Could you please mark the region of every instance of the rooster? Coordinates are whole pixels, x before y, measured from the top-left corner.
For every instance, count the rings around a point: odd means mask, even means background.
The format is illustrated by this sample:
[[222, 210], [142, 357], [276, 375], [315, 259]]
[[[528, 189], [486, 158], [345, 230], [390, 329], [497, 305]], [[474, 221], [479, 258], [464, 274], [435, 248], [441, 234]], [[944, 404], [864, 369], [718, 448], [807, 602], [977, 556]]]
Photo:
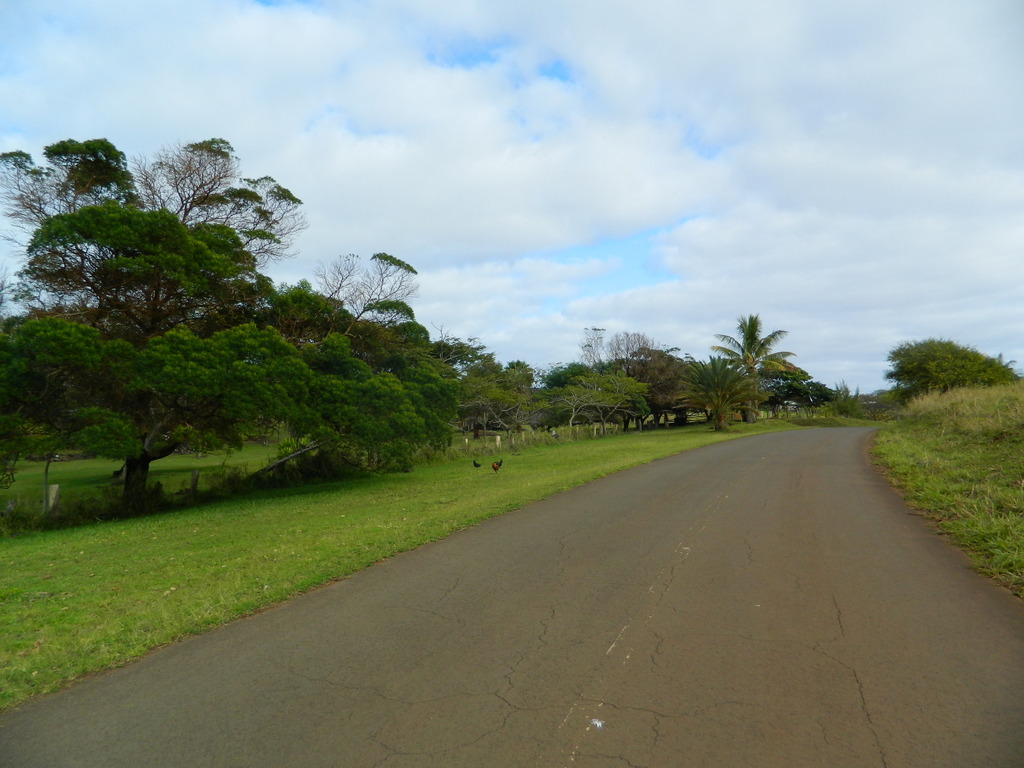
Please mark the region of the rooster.
[[496, 474], [501, 467], [503, 463], [503, 459], [501, 459], [492, 463], [491, 467]]

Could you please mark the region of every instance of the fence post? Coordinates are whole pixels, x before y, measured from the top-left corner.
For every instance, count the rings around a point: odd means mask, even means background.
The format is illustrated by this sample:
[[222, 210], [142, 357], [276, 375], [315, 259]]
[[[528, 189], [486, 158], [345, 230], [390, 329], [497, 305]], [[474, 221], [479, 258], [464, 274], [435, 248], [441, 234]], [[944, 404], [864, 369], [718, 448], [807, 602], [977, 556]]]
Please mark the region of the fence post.
[[57, 484], [48, 485], [48, 490], [45, 513], [52, 515], [54, 517], [58, 516], [59, 512], [59, 492], [60, 486]]

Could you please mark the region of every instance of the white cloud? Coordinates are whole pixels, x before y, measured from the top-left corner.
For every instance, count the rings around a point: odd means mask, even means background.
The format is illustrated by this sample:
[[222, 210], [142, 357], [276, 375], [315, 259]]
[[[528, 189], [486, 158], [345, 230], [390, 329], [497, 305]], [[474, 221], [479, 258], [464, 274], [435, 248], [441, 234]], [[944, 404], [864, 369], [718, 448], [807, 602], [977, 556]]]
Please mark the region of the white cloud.
[[0, 151], [24, 149], [38, 156], [44, 145], [65, 138], [107, 137], [130, 154], [150, 153], [167, 144], [222, 136], [234, 145], [247, 172], [272, 175], [304, 199], [310, 223], [296, 259], [275, 267], [274, 278], [288, 282], [311, 276], [313, 262], [342, 254], [388, 251], [421, 271], [420, 321], [489, 343], [503, 359], [521, 358], [538, 365], [573, 359], [584, 327], [639, 331], [699, 356], [743, 314], [759, 312], [767, 326], [790, 330], [787, 346], [817, 379], [881, 388], [887, 350], [909, 337], [944, 336], [1022, 361], [1024, 150], [1018, 131], [1024, 120], [1024, 10], [1016, 0], [936, 0], [925, 8], [912, 0], [670, 2], [427, 0], [247, 2], [243, 0], [193, 0], [153, 5], [117, 0], [10, 0], [0, 7]]

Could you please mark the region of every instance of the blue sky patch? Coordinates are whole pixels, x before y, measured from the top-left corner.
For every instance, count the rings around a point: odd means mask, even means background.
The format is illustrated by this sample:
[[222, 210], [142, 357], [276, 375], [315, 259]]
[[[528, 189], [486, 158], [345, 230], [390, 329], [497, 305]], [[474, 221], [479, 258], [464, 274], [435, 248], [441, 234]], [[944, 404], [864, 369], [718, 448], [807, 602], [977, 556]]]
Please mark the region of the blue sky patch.
[[430, 62], [441, 67], [460, 69], [472, 69], [496, 63], [499, 59], [502, 52], [510, 44], [507, 38], [497, 38], [488, 40], [465, 37], [456, 40], [438, 41], [427, 57]]
[[716, 160], [723, 150], [723, 147], [708, 142], [697, 127], [692, 125], [687, 128], [683, 139], [684, 145], [698, 156], [708, 160]]
[[573, 81], [572, 75], [569, 65], [561, 59], [558, 59], [542, 65], [537, 72], [544, 78], [557, 80], [568, 83]]
[[614, 262], [616, 266], [604, 274], [585, 279], [576, 287], [575, 298], [581, 298], [616, 293], [633, 288], [655, 285], [675, 279], [676, 275], [663, 267], [660, 258], [654, 251], [656, 237], [667, 230], [656, 228], [622, 238], [610, 238], [594, 243], [575, 247], [561, 251], [535, 254], [539, 257], [562, 263], [580, 262], [598, 260]]

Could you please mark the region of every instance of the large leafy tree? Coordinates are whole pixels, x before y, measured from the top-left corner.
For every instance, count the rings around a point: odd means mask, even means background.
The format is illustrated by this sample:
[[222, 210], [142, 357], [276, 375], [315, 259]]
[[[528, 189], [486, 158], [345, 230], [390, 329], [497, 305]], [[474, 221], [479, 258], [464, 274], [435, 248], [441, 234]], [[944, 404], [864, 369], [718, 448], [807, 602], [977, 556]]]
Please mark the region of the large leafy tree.
[[[143, 498], [150, 463], [182, 448], [201, 449], [232, 446], [270, 422], [287, 423], [293, 435], [308, 446], [342, 454], [347, 461], [369, 468], [407, 467], [419, 446], [446, 444], [455, 407], [454, 386], [431, 353], [429, 336], [404, 300], [414, 293], [413, 268], [388, 254], [375, 254], [369, 270], [346, 272], [349, 279], [317, 293], [307, 282], [277, 290], [259, 270], [262, 264], [285, 255], [290, 239], [302, 226], [298, 199], [270, 178], [241, 179], [229, 144], [216, 139], [166, 150], [130, 168], [123, 154], [107, 141], [65, 142], [46, 148], [47, 166], [36, 166], [25, 152], [0, 156], [0, 195], [14, 224], [31, 232], [17, 289], [33, 320], [12, 324], [0, 340], [3, 363], [18, 374], [0, 377], [0, 430], [17, 438], [19, 449], [5, 452], [4, 471], [30, 440], [48, 438], [77, 444], [93, 453], [125, 459], [125, 497], [131, 506]], [[48, 339], [47, 356], [34, 338]]]
[[633, 332], [622, 332], [614, 335], [605, 345], [605, 354], [609, 361], [605, 367], [617, 370], [647, 386], [644, 398], [647, 405], [646, 412], [652, 415], [656, 424], [663, 415], [673, 411], [683, 391], [683, 383], [688, 363], [687, 359], [677, 356], [678, 349], [661, 347], [645, 334]]
[[[44, 148], [45, 165], [37, 166], [26, 152], [0, 155], [0, 198], [12, 223], [30, 235], [24, 265], [18, 274], [17, 296], [41, 326], [25, 323], [8, 349], [29, 374], [61, 387], [37, 390], [45, 396], [35, 403], [8, 389], [4, 415], [20, 414], [42, 432], [68, 439], [83, 413], [93, 414], [89, 432], [76, 431], [76, 440], [103, 435], [93, 450], [106, 456], [115, 451], [125, 459], [125, 495], [130, 501], [145, 484], [149, 464], [183, 445], [235, 445], [258, 411], [261, 418], [285, 417], [281, 409], [291, 401], [271, 380], [288, 366], [296, 386], [301, 386], [296, 354], [275, 332], [260, 331], [247, 323], [257, 318], [271, 293], [272, 283], [256, 269], [260, 263], [283, 254], [290, 238], [302, 225], [298, 199], [270, 179], [237, 179], [237, 163], [227, 142], [212, 140], [161, 152], [153, 161], [137, 160], [134, 176], [124, 154], [105, 139], [59, 142]], [[73, 334], [66, 322], [95, 331], [92, 344], [104, 362], [97, 370], [56, 377], [56, 352], [48, 358], [22, 355], [18, 340], [32, 334], [49, 340]], [[87, 347], [81, 342], [55, 345], [69, 356]]]
[[366, 264], [353, 254], [316, 271], [320, 292], [305, 281], [273, 291], [261, 321], [279, 330], [301, 353], [316, 375], [305, 419], [292, 429], [301, 439], [291, 457], [317, 451], [338, 457], [347, 463], [373, 469], [408, 468], [416, 451], [422, 447], [441, 447], [449, 444], [457, 403], [455, 360], [441, 359], [437, 351], [443, 342], [432, 342], [426, 329], [418, 323], [406, 300], [416, 294], [415, 269], [389, 254], [377, 253]]
[[500, 418], [502, 426], [507, 430], [521, 431], [523, 426], [533, 421], [539, 409], [539, 402], [535, 394], [534, 387], [537, 372], [524, 361], [516, 360], [506, 364], [500, 376], [499, 381], [506, 394], [504, 407]]
[[[712, 351], [732, 362], [749, 377], [754, 384], [756, 393], [761, 370], [770, 372], [788, 368], [787, 359], [795, 355], [791, 352], [776, 350], [776, 346], [789, 332], [782, 330], [775, 330], [765, 334], [759, 314], [737, 318], [737, 337], [721, 334], [715, 334], [721, 344], [712, 346]], [[753, 398], [744, 411], [744, 420], [751, 422], [756, 420], [757, 411], [756, 404], [759, 398]]]
[[407, 366], [401, 375], [375, 372], [353, 355], [347, 337], [331, 333], [318, 344], [297, 349], [273, 329], [247, 324], [224, 329], [204, 338], [181, 326], [153, 338], [139, 349], [123, 340], [104, 340], [95, 329], [57, 317], [28, 320], [0, 338], [0, 427], [17, 439], [18, 453], [56, 440], [97, 455], [124, 460], [123, 478], [126, 510], [143, 509], [150, 464], [180, 450], [210, 450], [237, 446], [270, 424], [286, 424], [304, 446], [301, 452], [320, 450], [337, 454], [350, 464], [370, 469], [408, 468], [420, 446], [444, 447], [450, 439], [449, 420], [455, 409], [454, 385], [428, 364]]
[[203, 339], [185, 328], [176, 328], [151, 339], [138, 349], [122, 339], [104, 340], [94, 328], [52, 317], [26, 321], [5, 337], [0, 363], [8, 373], [0, 388], [4, 413], [18, 417], [41, 437], [56, 438], [94, 454], [124, 460], [125, 499], [131, 509], [141, 500], [150, 464], [185, 446], [197, 451], [238, 445], [266, 419], [285, 422], [295, 419], [295, 410], [306, 402], [310, 376], [295, 350], [272, 329], [260, 330], [250, 324], [231, 327]]
[[945, 392], [954, 388], [973, 386], [989, 386], [1016, 381], [1018, 377], [1012, 368], [1013, 363], [1002, 360], [1001, 356], [994, 357], [986, 356], [974, 348], [944, 339], [929, 338], [924, 340], [901, 343], [890, 351], [887, 359], [891, 366], [884, 376], [895, 384], [892, 393], [896, 400], [904, 403], [917, 396], [931, 392]]
[[543, 396], [548, 402], [548, 421], [567, 420], [570, 426], [582, 419], [600, 422], [603, 429], [611, 418], [621, 419], [625, 428], [634, 418], [640, 425], [652, 412], [656, 415], [671, 408], [679, 391], [678, 369], [671, 350], [659, 348], [645, 333], [619, 332], [606, 340], [604, 328], [586, 328], [580, 345], [581, 361], [555, 365], [542, 376]]
[[784, 408], [795, 407], [813, 409], [835, 400], [836, 392], [820, 382], [814, 381], [809, 373], [795, 366], [786, 369], [761, 372], [761, 390], [767, 396], [766, 405], [774, 414]]

